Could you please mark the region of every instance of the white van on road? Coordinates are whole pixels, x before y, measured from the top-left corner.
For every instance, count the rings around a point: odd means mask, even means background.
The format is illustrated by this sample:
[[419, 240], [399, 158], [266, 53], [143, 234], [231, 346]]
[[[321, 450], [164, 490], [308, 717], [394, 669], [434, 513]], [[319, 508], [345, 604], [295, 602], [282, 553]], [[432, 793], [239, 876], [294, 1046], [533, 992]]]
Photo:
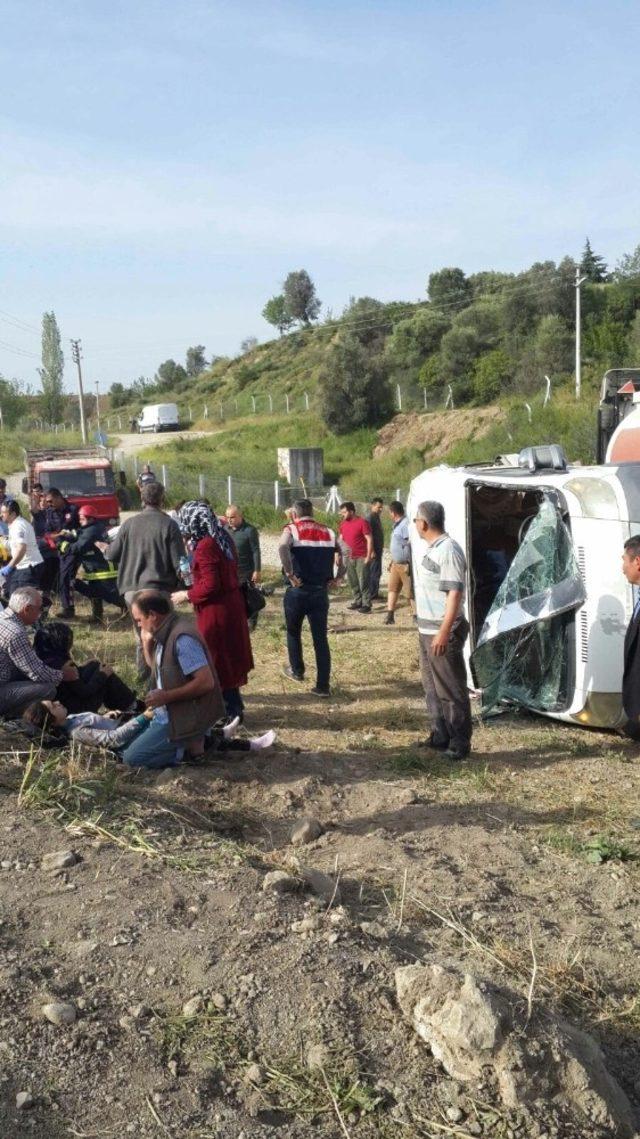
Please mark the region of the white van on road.
[[177, 405], [173, 402], [144, 406], [137, 420], [137, 429], [140, 433], [147, 432], [152, 432], [156, 433], [161, 431], [178, 430], [180, 425]]

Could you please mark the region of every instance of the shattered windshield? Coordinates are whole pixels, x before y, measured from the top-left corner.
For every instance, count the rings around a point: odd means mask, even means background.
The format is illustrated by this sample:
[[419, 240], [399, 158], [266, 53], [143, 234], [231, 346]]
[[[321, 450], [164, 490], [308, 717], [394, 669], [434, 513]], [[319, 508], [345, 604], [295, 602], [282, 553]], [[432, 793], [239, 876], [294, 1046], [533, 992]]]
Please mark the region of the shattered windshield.
[[585, 601], [584, 586], [575, 557], [571, 535], [557, 508], [549, 499], [544, 499], [537, 515], [533, 517], [487, 615], [470, 662], [476, 684], [483, 689], [483, 710], [487, 711], [504, 701], [539, 710], [556, 710], [566, 705], [568, 672], [571, 664], [567, 631], [571, 613]]

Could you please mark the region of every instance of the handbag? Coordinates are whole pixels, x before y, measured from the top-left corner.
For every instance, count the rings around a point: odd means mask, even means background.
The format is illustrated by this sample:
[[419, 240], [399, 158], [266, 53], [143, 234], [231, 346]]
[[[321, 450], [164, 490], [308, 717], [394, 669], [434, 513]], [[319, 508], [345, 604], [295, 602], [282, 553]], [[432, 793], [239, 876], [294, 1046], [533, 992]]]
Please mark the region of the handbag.
[[266, 599], [261, 589], [250, 581], [241, 582], [241, 588], [244, 598], [246, 613], [248, 618], [251, 618], [258, 614], [266, 605]]

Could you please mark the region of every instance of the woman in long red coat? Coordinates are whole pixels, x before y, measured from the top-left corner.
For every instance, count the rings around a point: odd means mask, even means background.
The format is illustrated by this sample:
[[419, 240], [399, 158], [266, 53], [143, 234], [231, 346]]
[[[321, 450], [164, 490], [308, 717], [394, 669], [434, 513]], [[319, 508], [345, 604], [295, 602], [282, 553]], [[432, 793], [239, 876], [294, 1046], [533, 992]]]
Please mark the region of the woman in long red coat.
[[211, 654], [220, 682], [229, 718], [243, 717], [244, 705], [239, 689], [247, 683], [249, 672], [254, 666], [245, 604], [239, 583], [236, 548], [232, 540], [208, 505], [200, 501], [189, 501], [180, 508], [178, 520], [181, 531], [190, 541], [193, 552], [192, 563], [193, 586], [187, 590], [175, 593], [171, 596], [175, 603], [188, 599], [193, 604], [198, 628]]

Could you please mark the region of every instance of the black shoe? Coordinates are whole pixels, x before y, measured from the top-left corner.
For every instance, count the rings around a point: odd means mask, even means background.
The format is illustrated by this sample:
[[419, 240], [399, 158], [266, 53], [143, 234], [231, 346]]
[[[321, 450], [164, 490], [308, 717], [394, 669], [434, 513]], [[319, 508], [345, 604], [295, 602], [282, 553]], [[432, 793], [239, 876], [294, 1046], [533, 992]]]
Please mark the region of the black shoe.
[[460, 761], [464, 760], [470, 755], [470, 748], [463, 748], [455, 746], [448, 746], [444, 753], [444, 757], [452, 761]]
[[359, 603], [353, 602], [345, 607], [348, 608], [346, 609], [353, 611], [360, 611], [361, 609], [361, 604]]
[[56, 619], [70, 619], [75, 617], [75, 606], [71, 606], [62, 609], [55, 614]]
[[320, 697], [327, 698], [330, 696], [330, 688], [321, 688], [316, 685], [310, 690], [312, 694]]
[[434, 738], [434, 734], [432, 732], [426, 739], [419, 744], [420, 747], [425, 747], [434, 750], [448, 751], [450, 745], [448, 740], [446, 741], [439, 741]]
[[288, 679], [298, 682], [303, 682], [305, 676], [297, 674], [293, 671], [291, 667], [286, 666], [282, 668], [282, 675]]
[[395, 624], [394, 612], [388, 611], [383, 622], [384, 625], [391, 625]]
[[364, 614], [370, 613], [371, 611], [371, 605], [365, 606], [364, 605], [360, 607], [360, 612]]

